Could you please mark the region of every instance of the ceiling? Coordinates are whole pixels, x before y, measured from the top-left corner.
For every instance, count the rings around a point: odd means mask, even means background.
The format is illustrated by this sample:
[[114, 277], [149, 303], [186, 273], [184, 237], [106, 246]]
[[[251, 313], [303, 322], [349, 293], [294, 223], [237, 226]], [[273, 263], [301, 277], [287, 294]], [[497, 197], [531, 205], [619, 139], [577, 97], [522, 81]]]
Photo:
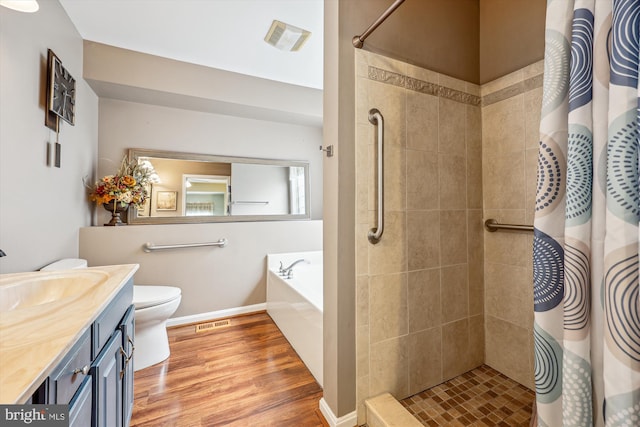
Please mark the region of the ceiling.
[[[83, 39], [172, 59], [271, 80], [322, 90], [323, 54], [323, 0], [59, 0]], [[313, 33], [299, 52], [282, 51], [264, 42], [264, 38], [274, 19], [308, 30]]]

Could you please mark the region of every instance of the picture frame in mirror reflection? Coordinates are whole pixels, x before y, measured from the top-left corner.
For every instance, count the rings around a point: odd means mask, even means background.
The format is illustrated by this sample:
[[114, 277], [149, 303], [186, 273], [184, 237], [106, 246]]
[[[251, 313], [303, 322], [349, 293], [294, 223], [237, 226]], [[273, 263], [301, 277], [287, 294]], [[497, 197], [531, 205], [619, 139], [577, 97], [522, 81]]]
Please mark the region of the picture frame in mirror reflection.
[[161, 211], [177, 211], [177, 191], [158, 191], [156, 198], [156, 210]]

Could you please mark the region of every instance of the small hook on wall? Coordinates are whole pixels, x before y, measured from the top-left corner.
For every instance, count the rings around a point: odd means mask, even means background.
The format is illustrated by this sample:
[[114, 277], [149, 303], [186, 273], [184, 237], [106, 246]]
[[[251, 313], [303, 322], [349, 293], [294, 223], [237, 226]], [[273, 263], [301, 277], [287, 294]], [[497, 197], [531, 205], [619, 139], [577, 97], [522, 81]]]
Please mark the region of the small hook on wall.
[[327, 157], [333, 157], [333, 145], [330, 145], [325, 148], [324, 148], [321, 146], [319, 147], [320, 151], [324, 151], [327, 153]]

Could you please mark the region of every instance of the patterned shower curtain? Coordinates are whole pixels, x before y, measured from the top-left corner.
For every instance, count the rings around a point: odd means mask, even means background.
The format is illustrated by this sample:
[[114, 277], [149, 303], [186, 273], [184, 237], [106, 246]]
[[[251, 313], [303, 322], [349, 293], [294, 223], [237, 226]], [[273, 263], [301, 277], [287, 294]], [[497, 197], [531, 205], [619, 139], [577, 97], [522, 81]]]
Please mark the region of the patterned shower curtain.
[[536, 395], [539, 426], [640, 426], [640, 324], [638, 262], [638, 240], [640, 209], [638, 170], [639, 119], [638, 54], [640, 30], [640, 0], [548, 0], [547, 12], [544, 82], [537, 185], [534, 245], [534, 336]]

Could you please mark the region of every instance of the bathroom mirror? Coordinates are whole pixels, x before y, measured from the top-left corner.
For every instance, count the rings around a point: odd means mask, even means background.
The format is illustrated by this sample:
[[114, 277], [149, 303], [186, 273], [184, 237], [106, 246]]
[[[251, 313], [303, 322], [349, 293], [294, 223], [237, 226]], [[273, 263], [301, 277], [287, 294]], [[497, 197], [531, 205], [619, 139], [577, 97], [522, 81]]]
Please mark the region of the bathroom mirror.
[[144, 206], [138, 209], [128, 209], [128, 222], [134, 224], [157, 224], [279, 220], [310, 219], [309, 186], [309, 162], [301, 161], [233, 157], [141, 149], [129, 149], [129, 158], [152, 169], [152, 182], [147, 188], [149, 196]]

